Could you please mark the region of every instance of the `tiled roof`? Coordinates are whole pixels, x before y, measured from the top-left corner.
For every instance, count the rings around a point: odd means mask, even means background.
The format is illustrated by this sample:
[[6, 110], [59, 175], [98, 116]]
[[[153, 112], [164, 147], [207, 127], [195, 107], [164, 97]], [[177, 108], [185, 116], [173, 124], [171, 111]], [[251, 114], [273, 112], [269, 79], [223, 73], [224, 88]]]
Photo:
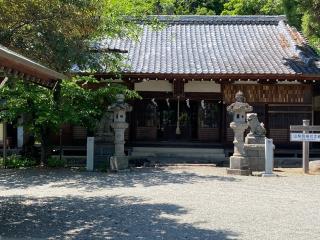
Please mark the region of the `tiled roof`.
[[164, 27], [157, 30], [145, 24], [142, 24], [143, 31], [138, 41], [127, 39], [105, 40], [100, 43], [100, 47], [126, 52], [128, 68], [123, 71], [127, 73], [144, 74], [231, 74], [291, 74], [320, 75], [320, 64], [314, 51], [309, 48], [305, 40], [299, 33], [287, 25], [284, 16], [166, 16], [156, 16], [160, 22], [164, 22]]

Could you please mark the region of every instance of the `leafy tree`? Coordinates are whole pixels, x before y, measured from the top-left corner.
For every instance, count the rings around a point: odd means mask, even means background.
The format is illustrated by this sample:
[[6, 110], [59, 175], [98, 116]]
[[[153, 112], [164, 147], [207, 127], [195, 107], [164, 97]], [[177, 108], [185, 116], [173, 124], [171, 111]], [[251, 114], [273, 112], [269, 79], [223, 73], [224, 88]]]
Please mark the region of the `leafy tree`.
[[114, 101], [116, 94], [120, 93], [124, 94], [129, 99], [138, 97], [136, 92], [128, 90], [121, 85], [107, 85], [94, 90], [88, 87], [98, 83], [96, 79], [92, 77], [78, 77], [71, 80], [62, 80], [60, 92], [58, 96], [52, 91], [46, 88], [33, 84], [27, 83], [21, 80], [10, 81], [7, 85], [0, 90], [1, 97], [6, 99], [4, 106], [5, 111], [0, 112], [0, 118], [11, 122], [23, 116], [23, 125], [26, 131], [35, 135], [36, 139], [41, 142], [41, 162], [45, 163], [50, 151], [49, 133], [57, 131], [62, 124], [69, 123], [83, 126], [87, 128], [90, 132], [94, 131], [97, 121], [100, 120], [107, 109], [108, 105]]
[[301, 29], [302, 20], [303, 13], [299, 6], [299, 0], [282, 0], [284, 11], [288, 20], [290, 24], [298, 29]]
[[224, 4], [224, 10], [222, 11], [222, 15], [260, 15], [258, 14], [272, 15], [283, 14], [283, 9], [281, 0], [230, 0]]
[[[135, 4], [143, 1], [127, 0], [22, 0], [0, 0], [0, 43], [29, 57], [36, 60], [49, 67], [62, 72], [69, 71], [74, 63], [85, 69], [96, 71], [107, 68], [114, 70], [115, 64], [120, 57], [117, 53], [106, 51], [99, 55], [91, 51], [93, 46], [92, 42], [106, 37], [127, 36], [136, 35], [138, 29], [136, 24], [132, 22], [128, 22], [125, 15], [136, 16], [143, 14], [143, 11], [146, 6], [142, 4]], [[97, 60], [98, 56], [100, 59], [99, 63]], [[103, 67], [100, 63], [104, 63]]]
[[[104, 38], [108, 37], [112, 38], [125, 36], [134, 38], [139, 32], [139, 28], [135, 21], [128, 21], [128, 15], [134, 18], [143, 16], [149, 6], [142, 0], [16, 0], [0, 0], [0, 43], [60, 72], [68, 72], [76, 64], [80, 69], [84, 69], [90, 72], [105, 70], [116, 72], [122, 60], [121, 54], [105, 48], [96, 49], [95, 43]], [[42, 150], [41, 159], [43, 163], [47, 158], [49, 146], [48, 135], [50, 131], [56, 131], [62, 123], [69, 123], [78, 124], [91, 129], [106, 107], [118, 92], [125, 92], [129, 97], [136, 94], [121, 87], [103, 87], [93, 91], [79, 84], [83, 79], [73, 79], [72, 81], [62, 80], [61, 85], [61, 91], [53, 92], [45, 88], [18, 80], [15, 84], [13, 82], [0, 90], [1, 98], [5, 98], [7, 111], [1, 113], [3, 118], [12, 121], [22, 115], [24, 116], [24, 126], [26, 130], [34, 134], [41, 143]], [[88, 84], [94, 84], [94, 79], [87, 78]]]
[[303, 1], [295, 0], [283, 0], [284, 9], [290, 24], [294, 26], [298, 29], [302, 31], [316, 50], [320, 53], [320, 0], [307, 0]]
[[223, 4], [228, 0], [148, 0], [145, 2], [149, 5], [148, 10], [148, 14], [153, 14], [176, 15], [219, 15], [223, 9]]

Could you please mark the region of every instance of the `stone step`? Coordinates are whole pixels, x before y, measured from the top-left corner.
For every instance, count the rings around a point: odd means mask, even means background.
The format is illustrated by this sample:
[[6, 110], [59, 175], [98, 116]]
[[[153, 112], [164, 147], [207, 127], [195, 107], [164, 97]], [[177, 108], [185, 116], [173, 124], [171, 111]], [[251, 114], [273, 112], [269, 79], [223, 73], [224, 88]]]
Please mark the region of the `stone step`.
[[185, 157], [181, 158], [173, 157], [150, 157], [144, 158], [130, 157], [130, 162], [134, 165], [138, 164], [140, 166], [144, 165], [146, 162], [147, 166], [149, 164], [153, 165], [154, 164], [178, 164], [182, 163], [187, 164], [206, 164], [210, 163], [211, 164], [215, 164], [218, 166], [228, 166], [228, 159], [226, 158], [212, 159], [214, 158], [191, 158]]
[[219, 149], [197, 148], [172, 148], [164, 147], [160, 148], [150, 147], [134, 147], [131, 154], [130, 159], [143, 159], [154, 162], [167, 163], [218, 163], [225, 162], [226, 160], [224, 149]]
[[138, 153], [142, 152], [162, 153], [166, 152], [167, 153], [175, 153], [194, 154], [224, 154], [224, 149], [220, 148], [179, 148], [161, 147], [133, 147], [132, 150], [132, 152]]
[[219, 153], [220, 154], [216, 154], [198, 153], [185, 153], [179, 152], [175, 153], [169, 152], [170, 153], [163, 152], [163, 153], [145, 152], [132, 152], [131, 156], [136, 157], [180, 157], [184, 158], [182, 157], [188, 158], [186, 157], [193, 158], [211, 158], [215, 159], [224, 158], [225, 156], [225, 154]]

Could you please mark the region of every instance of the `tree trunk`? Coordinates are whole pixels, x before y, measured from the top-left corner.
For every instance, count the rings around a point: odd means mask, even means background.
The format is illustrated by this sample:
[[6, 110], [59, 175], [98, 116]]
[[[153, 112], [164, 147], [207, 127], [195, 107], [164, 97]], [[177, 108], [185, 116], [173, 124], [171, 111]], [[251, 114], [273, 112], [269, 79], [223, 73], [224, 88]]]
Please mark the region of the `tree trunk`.
[[41, 166], [43, 166], [47, 164], [47, 160], [50, 154], [49, 147], [49, 128], [45, 127], [42, 127], [41, 130], [40, 143], [41, 141]]

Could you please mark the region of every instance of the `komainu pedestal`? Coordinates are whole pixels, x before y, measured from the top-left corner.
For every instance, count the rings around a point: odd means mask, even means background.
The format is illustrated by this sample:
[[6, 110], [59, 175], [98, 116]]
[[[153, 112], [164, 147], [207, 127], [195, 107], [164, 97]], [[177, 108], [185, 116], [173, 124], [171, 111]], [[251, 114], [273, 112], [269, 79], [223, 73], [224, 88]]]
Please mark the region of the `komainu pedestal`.
[[226, 169], [228, 174], [244, 175], [250, 175], [251, 173], [250, 169], [248, 164], [247, 157], [244, 150], [244, 132], [248, 127], [246, 120], [246, 113], [252, 111], [252, 107], [247, 103], [245, 103], [245, 99], [242, 92], [240, 90], [235, 97], [236, 101], [227, 107], [227, 111], [233, 114], [233, 122], [230, 123], [230, 127], [234, 130], [234, 142], [233, 140], [234, 147], [234, 152], [230, 159], [230, 168]]
[[250, 131], [247, 135], [245, 139], [245, 142], [244, 147], [247, 157], [249, 168], [253, 171], [264, 171], [265, 167], [265, 137], [266, 131], [263, 124], [259, 122], [258, 118], [256, 113], [248, 113], [247, 116], [247, 121], [249, 128], [250, 126]]

